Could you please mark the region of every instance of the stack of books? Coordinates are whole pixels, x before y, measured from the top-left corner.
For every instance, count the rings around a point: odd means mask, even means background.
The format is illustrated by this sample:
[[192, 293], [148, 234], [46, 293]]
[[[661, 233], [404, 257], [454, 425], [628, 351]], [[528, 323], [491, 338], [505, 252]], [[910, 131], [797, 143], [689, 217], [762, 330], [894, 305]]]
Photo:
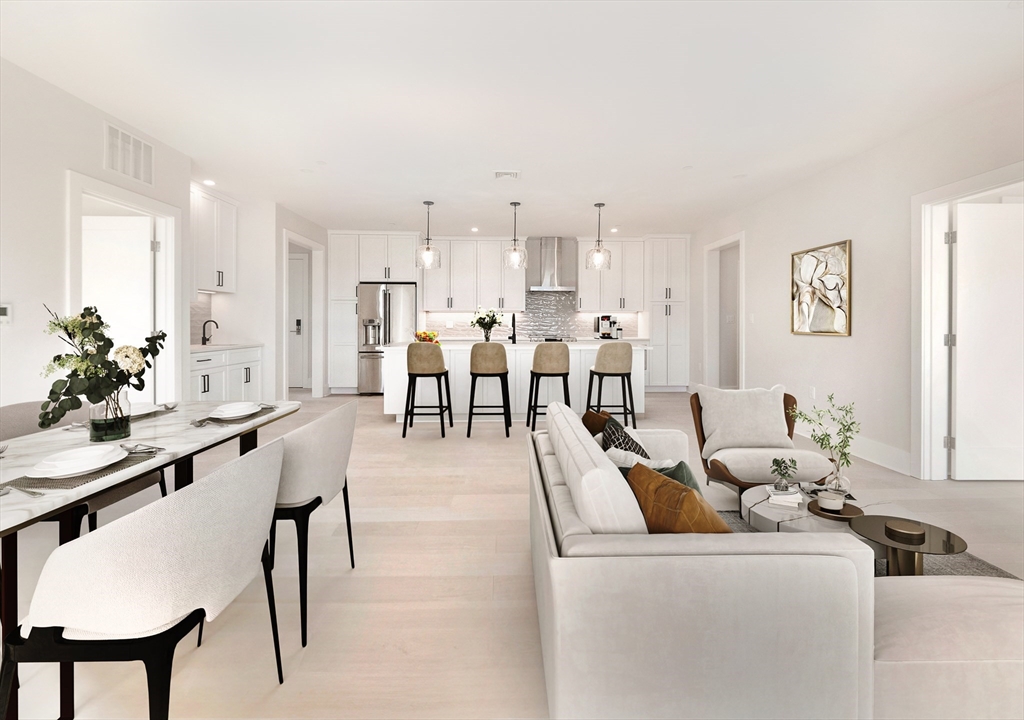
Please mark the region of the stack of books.
[[769, 505], [793, 509], [798, 509], [802, 503], [803, 497], [797, 486], [791, 486], [789, 490], [783, 491], [779, 491], [769, 485], [767, 488]]

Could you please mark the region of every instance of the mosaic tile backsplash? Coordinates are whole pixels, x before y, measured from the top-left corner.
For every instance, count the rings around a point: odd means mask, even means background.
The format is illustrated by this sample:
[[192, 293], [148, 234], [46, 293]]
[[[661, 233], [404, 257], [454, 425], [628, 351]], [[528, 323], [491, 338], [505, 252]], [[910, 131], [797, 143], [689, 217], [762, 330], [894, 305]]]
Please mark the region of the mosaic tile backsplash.
[[[526, 311], [516, 313], [517, 335], [524, 340], [531, 335], [572, 336], [586, 338], [593, 337], [593, 320], [596, 314], [576, 312], [577, 301], [575, 292], [527, 292], [526, 297]], [[442, 338], [482, 338], [480, 329], [468, 326], [473, 316], [469, 313], [427, 313], [427, 330], [437, 331]], [[625, 337], [636, 337], [638, 333], [637, 313], [616, 313]], [[505, 325], [495, 329], [492, 337], [503, 338], [511, 333], [511, 313], [505, 313]], [[446, 328], [447, 321], [453, 321], [454, 327]]]

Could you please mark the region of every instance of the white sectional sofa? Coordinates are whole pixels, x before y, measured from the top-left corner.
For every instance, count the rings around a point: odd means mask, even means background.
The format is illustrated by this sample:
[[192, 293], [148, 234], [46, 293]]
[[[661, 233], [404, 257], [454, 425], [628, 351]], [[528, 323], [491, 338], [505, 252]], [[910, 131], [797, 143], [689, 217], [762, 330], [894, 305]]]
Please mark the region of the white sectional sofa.
[[[549, 709], [552, 718], [748, 718], [1021, 717], [1024, 691], [1021, 620], [1024, 616], [1024, 583], [990, 578], [879, 578], [876, 592], [873, 550], [847, 533], [761, 533], [649, 535], [631, 489], [571, 409], [557, 402], [548, 407], [547, 430], [530, 435], [531, 546]], [[688, 440], [684, 432], [639, 429], [637, 436], [654, 457], [688, 461]]]

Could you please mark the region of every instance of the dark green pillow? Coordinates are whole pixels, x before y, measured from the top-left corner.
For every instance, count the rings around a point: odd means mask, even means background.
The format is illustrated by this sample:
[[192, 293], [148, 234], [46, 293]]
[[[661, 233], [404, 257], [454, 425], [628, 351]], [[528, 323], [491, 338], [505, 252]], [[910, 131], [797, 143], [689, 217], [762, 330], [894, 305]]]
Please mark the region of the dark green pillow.
[[[680, 462], [674, 466], [667, 468], [651, 468], [659, 473], [696, 491], [703, 496], [700, 486], [688, 465], [684, 462]], [[632, 468], [624, 468], [620, 467], [619, 469], [623, 476], [627, 477]]]

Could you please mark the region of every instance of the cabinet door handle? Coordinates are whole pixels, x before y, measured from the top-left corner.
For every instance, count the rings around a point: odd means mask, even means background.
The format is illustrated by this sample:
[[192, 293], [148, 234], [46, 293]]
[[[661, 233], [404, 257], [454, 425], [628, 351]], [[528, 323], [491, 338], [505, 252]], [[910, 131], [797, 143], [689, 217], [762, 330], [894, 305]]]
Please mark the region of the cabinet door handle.
[[204, 358], [206, 359], [201, 359], [195, 361], [198, 363], [204, 362], [208, 362], [212, 361], [212, 358]]
[[579, 309], [582, 309], [582, 297], [580, 297], [579, 300]]
[[670, 317], [671, 315], [671, 306], [668, 306], [668, 313]]
[[665, 288], [664, 289], [664, 298], [667, 299], [669, 298], [669, 292], [667, 287]]
[[668, 298], [671, 299], [672, 295], [671, 288], [672, 287], [668, 288]]
[[245, 383], [249, 383], [251, 378], [250, 377], [250, 368], [245, 366], [244, 371]]

